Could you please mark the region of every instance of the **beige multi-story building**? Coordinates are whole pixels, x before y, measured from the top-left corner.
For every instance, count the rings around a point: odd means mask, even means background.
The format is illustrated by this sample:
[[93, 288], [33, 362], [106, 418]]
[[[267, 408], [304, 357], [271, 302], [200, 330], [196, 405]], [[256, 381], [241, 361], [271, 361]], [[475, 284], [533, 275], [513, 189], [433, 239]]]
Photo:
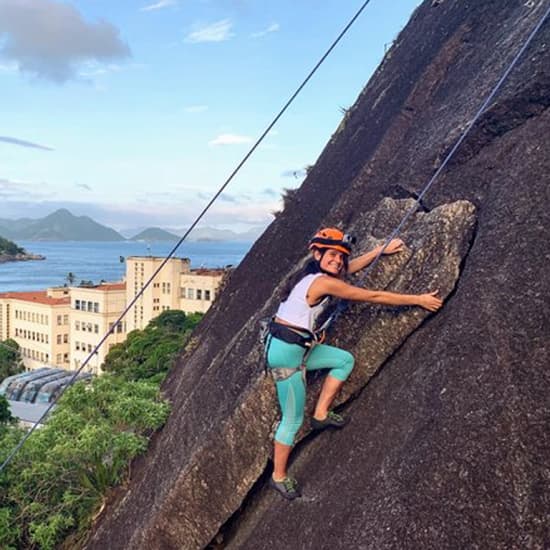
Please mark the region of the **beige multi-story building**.
[[[149, 321], [164, 311], [171, 309], [182, 310], [187, 313], [206, 312], [215, 298], [216, 293], [225, 273], [224, 269], [199, 269], [191, 270], [189, 258], [172, 258], [167, 262], [128, 313], [127, 322], [128, 331], [145, 328]], [[127, 305], [131, 302], [159, 267], [165, 258], [149, 256], [145, 257], [127, 257], [126, 279], [127, 283], [126, 292]]]
[[[12, 338], [20, 345], [24, 366], [29, 369], [50, 365], [74, 370], [79, 369], [100, 341], [165, 259], [161, 257], [128, 257], [125, 282], [107, 283], [89, 286], [51, 288], [45, 291], [0, 293], [0, 341]], [[84, 370], [98, 374], [111, 346], [124, 341], [128, 332], [135, 329], [143, 329], [151, 320], [167, 310], [182, 310], [187, 313], [206, 312], [214, 300], [227, 270], [221, 269], [191, 269], [189, 258], [171, 258], [166, 264], [101, 347], [90, 359]]]
[[[70, 352], [71, 362], [71, 368], [76, 370], [80, 368], [103, 336], [110, 330], [126, 307], [126, 283], [122, 282], [106, 283], [94, 286], [70, 287], [70, 336], [71, 348]], [[110, 348], [115, 344], [123, 342], [126, 337], [126, 321], [124, 320], [117, 324], [114, 330], [103, 344], [88, 361], [84, 370], [96, 374], [100, 374], [100, 368]]]
[[216, 296], [221, 282], [226, 274], [226, 271], [222, 269], [194, 269], [187, 273], [182, 273], [180, 277], [180, 297], [179, 308], [185, 312], [190, 313], [196, 312], [205, 313], [212, 303]]
[[70, 330], [69, 319], [70, 305], [69, 290], [64, 287], [49, 289], [45, 291], [19, 292], [0, 293], [0, 340], [13, 339], [19, 344], [24, 365], [28, 369], [38, 368], [45, 365], [65, 368], [69, 368], [70, 356]]

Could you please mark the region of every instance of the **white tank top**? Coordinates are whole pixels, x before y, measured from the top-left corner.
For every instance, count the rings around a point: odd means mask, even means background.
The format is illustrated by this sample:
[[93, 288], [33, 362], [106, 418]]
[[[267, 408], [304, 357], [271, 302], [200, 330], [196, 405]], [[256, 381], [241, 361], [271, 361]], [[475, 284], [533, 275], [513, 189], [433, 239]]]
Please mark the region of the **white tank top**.
[[306, 328], [311, 331], [314, 329], [316, 320], [323, 310], [328, 300], [329, 299], [325, 299], [320, 303], [314, 306], [310, 306], [305, 299], [310, 286], [316, 278], [323, 275], [323, 273], [316, 273], [307, 275], [299, 281], [290, 293], [287, 299], [281, 303], [277, 311], [276, 316], [280, 319], [296, 327]]

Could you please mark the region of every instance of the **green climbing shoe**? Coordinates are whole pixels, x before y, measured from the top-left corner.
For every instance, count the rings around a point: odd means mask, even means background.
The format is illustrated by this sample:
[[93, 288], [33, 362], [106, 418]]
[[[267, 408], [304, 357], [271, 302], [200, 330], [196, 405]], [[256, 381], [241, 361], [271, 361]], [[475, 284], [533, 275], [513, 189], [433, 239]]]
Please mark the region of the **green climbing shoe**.
[[270, 486], [275, 490], [281, 494], [285, 499], [292, 500], [301, 496], [301, 494], [296, 480], [289, 477], [287, 477], [280, 481], [275, 481], [272, 477], [270, 480]]
[[347, 423], [349, 421], [342, 416], [332, 411], [329, 411], [326, 418], [323, 420], [318, 420], [314, 418], [311, 419], [311, 428], [314, 430], [322, 430], [327, 428], [331, 428], [342, 429]]

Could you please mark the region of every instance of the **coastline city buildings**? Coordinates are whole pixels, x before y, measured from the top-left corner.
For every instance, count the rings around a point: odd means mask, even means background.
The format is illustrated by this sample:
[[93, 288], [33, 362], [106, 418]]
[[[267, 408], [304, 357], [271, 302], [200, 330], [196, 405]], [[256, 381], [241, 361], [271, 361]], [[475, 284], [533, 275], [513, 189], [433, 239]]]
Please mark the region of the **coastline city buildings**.
[[[45, 365], [75, 370], [79, 368], [98, 343], [100, 339], [113, 325], [127, 306], [139, 292], [165, 258], [159, 257], [127, 257], [125, 281], [87, 286], [51, 288], [41, 291], [0, 293], [0, 341], [11, 338], [19, 344], [24, 365], [28, 369], [36, 369]], [[206, 312], [216, 297], [218, 289], [227, 270], [223, 269], [192, 269], [188, 258], [171, 258], [166, 264], [97, 353], [86, 366], [86, 371], [100, 375], [101, 366], [110, 347], [125, 340], [128, 333], [136, 329], [144, 329], [150, 320], [169, 309], [181, 310], [187, 313]]]

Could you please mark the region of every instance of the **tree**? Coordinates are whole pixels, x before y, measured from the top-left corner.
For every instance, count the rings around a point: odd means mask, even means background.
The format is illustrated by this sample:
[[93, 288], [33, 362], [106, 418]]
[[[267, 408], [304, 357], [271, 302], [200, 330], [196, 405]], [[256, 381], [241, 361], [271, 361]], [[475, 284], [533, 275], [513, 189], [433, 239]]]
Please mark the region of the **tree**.
[[74, 273], [73, 272], [69, 272], [65, 277], [67, 282], [69, 286], [71, 286], [75, 283], [76, 279], [76, 277]]
[[14, 340], [8, 339], [0, 343], [0, 381], [7, 377], [18, 373], [24, 371], [19, 344]]
[[113, 346], [107, 355], [102, 367], [104, 371], [110, 372], [127, 380], [152, 380], [160, 382], [164, 377], [174, 362], [177, 355], [184, 347], [190, 336], [192, 331], [202, 318], [202, 314], [198, 313], [186, 315], [182, 310], [167, 310], [151, 321], [143, 331], [136, 330], [129, 333], [125, 342]]
[[10, 411], [9, 404], [6, 398], [2, 395], [0, 395], [0, 429], [5, 425], [10, 422], [13, 418]]
[[19, 254], [24, 254], [25, 250], [17, 245], [13, 242], [0, 236], [0, 255], [4, 254], [12, 256]]
[[[66, 391], [46, 424], [34, 433], [15, 456], [8, 469], [0, 474], [0, 548], [30, 548], [51, 549], [58, 548], [61, 541], [72, 531], [77, 538], [90, 525], [92, 516], [102, 504], [107, 490], [123, 480], [130, 460], [146, 449], [149, 434], [165, 422], [170, 407], [159, 399], [158, 385], [142, 382], [127, 382], [109, 375], [95, 378], [89, 387], [80, 381]], [[0, 462], [3, 461], [22, 435], [22, 431], [13, 426], [0, 431]], [[82, 546], [72, 542], [66, 546], [72, 548]]]

